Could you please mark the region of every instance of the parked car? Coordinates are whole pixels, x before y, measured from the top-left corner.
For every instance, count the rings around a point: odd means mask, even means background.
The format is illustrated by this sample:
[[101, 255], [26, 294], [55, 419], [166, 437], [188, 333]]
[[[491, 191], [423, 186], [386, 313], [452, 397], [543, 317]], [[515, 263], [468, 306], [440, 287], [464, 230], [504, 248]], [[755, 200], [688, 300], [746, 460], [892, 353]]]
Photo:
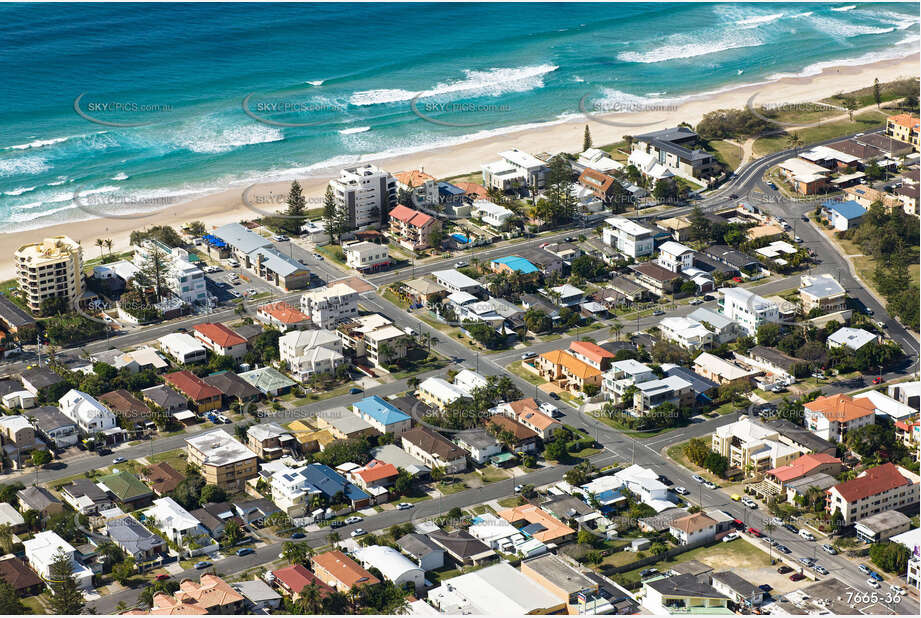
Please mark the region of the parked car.
[[699, 475], [695, 474], [691, 476], [693, 480], [698, 483], [702, 483], [706, 480], [705, 479]]
[[537, 356], [535, 352], [526, 352], [521, 354], [521, 358], [522, 360], [526, 360]]
[[712, 489], [717, 489], [717, 485], [711, 482], [712, 481], [706, 481], [706, 479], [703, 483], [703, 486], [707, 487], [709, 489], [714, 490]]
[[351, 516], [347, 518], [344, 521], [346, 525], [350, 525], [358, 523], [364, 520], [363, 519], [363, 518], [359, 516]]
[[724, 537], [723, 536], [722, 542], [729, 542], [736, 539], [740, 537], [740, 536], [737, 532], [733, 531], [728, 534]]
[[883, 581], [884, 578], [878, 573], [874, 571], [871, 570], [870, 575], [870, 577], [877, 581]]
[[350, 535], [352, 538], [356, 538], [364, 535], [368, 533], [363, 529], [361, 528], [357, 528], [351, 532]]
[[877, 589], [881, 588], [879, 582], [872, 578], [870, 578], [866, 580], [867, 585], [871, 587], [872, 588]]
[[457, 261], [454, 265], [455, 268], [459, 268], [464, 267], [468, 265], [468, 263], [466, 260]]
[[155, 579], [158, 581], [164, 581], [170, 579], [171, 575], [167, 573], [161, 573], [156, 575]]
[[194, 564], [194, 568], [197, 569], [203, 569], [212, 566], [212, 563], [208, 561], [199, 561]]
[[655, 574], [659, 572], [657, 568], [647, 568], [640, 572], [641, 577], [646, 577]]
[[665, 314], [666, 313], [662, 310], [656, 309], [658, 310], [653, 311], [652, 315], [655, 316], [660, 316]]
[[239, 556], [243, 556], [247, 555], [255, 553], [253, 552], [255, 551], [251, 548], [241, 548], [236, 551], [236, 555]]
[[558, 393], [552, 391], [548, 393], [548, 396], [553, 399], [558, 400], [560, 399]]
[[782, 527], [795, 534], [799, 534], [799, 529], [794, 525], [793, 524], [788, 522], [783, 524]]
[[828, 575], [829, 571], [822, 566], [817, 564], [813, 566], [813, 570], [818, 573], [822, 575]]
[[804, 529], [801, 529], [799, 533], [800, 536], [807, 541], [815, 541], [815, 537], [811, 533]]
[[773, 525], [778, 526], [782, 526], [784, 522], [783, 521], [780, 517], [772, 517], [771, 522]]
[[689, 302], [690, 305], [699, 305], [703, 303], [704, 302], [703, 300], [699, 298], [696, 298]]
[[832, 545], [828, 544], [823, 544], [821, 547], [825, 552], [831, 555], [835, 555], [838, 553], [837, 551]]
[[354, 387], [349, 389], [349, 394], [358, 394], [362, 393], [362, 389], [361, 388]]
[[685, 487], [681, 486], [678, 486], [674, 488], [675, 493], [679, 494], [680, 495], [685, 495], [689, 494], [689, 492]]
[[778, 545], [774, 548], [778, 551], [784, 554], [788, 554], [792, 551], [784, 545]]
[[558, 407], [548, 402], [544, 402], [539, 405], [539, 409], [546, 414], [554, 418], [561, 416], [562, 414]]
[[113, 459], [113, 464], [119, 464], [123, 463], [127, 461], [128, 460], [124, 457], [119, 456]]
[[746, 497], [743, 497], [741, 501], [742, 503], [743, 504], [749, 508], [753, 509], [757, 509], [758, 508], [758, 504], [751, 499]]
[[340, 528], [345, 526], [345, 523], [341, 520], [331, 520], [329, 526], [332, 529]]
[[875, 377], [872, 382], [874, 385], [883, 383], [884, 382], [883, 378], [878, 376], [879, 377]]
[[799, 562], [803, 564], [808, 567], [808, 566], [812, 566], [814, 564], [814, 560], [808, 557], [804, 557], [799, 559]]
[[669, 478], [664, 475], [659, 475], [658, 478], [659, 482], [660, 482], [668, 487], [672, 486], [674, 484], [673, 483]]
[[791, 575], [789, 579], [794, 582], [803, 580], [806, 576], [801, 573], [793, 573], [795, 574]]
[[903, 587], [892, 584], [889, 586], [889, 590], [894, 593], [901, 596], [904, 596], [906, 591]]
[[757, 587], [759, 588], [759, 589], [766, 593], [772, 592], [773, 588], [768, 584], [763, 584]]
[[788, 566], [784, 565], [777, 569], [778, 574], [785, 574], [790, 572], [794, 569]]
[[523, 488], [523, 485], [519, 484], [514, 487], [514, 491], [515, 493], [519, 493]]
[[413, 504], [405, 502], [400, 502], [402, 503], [399, 503], [397, 508], [400, 510], [405, 510], [413, 508]]
[[753, 527], [749, 527], [747, 531], [748, 533], [757, 538], [761, 538], [763, 537], [763, 533], [759, 530]]
[[305, 538], [306, 535], [302, 532], [297, 531], [292, 534], [291, 533], [291, 538], [294, 539], [300, 539]]
[[857, 568], [861, 572], [869, 576], [872, 571], [864, 564], [859, 564]]

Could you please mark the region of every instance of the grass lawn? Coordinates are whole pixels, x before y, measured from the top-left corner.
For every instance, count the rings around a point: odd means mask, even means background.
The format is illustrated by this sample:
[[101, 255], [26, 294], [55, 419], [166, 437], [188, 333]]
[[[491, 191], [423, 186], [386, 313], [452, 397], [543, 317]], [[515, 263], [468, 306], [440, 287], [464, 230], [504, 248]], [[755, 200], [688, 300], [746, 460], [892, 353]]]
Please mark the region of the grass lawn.
[[447, 359], [433, 351], [424, 359], [413, 362], [410, 368], [391, 373], [391, 376], [397, 379], [401, 379], [425, 372], [441, 369], [449, 364]]
[[741, 568], [754, 568], [771, 566], [768, 554], [752, 544], [742, 539], [737, 539], [727, 543], [718, 543], [693, 549], [677, 556], [672, 560], [663, 560], [654, 564], [641, 567], [618, 575], [628, 580], [639, 581], [641, 571], [648, 568], [656, 568], [660, 571], [665, 571], [676, 564], [693, 560], [697, 560], [713, 567], [715, 571], [729, 570]]
[[665, 427], [652, 430], [642, 431], [630, 429], [618, 421], [614, 419], [604, 416], [596, 417], [607, 425], [631, 437], [641, 439], [650, 438], [675, 428], [672, 427]]
[[[666, 452], [667, 456], [678, 464], [712, 482], [719, 486], [723, 486], [728, 484], [726, 481], [697, 466], [688, 460], [685, 454], [684, 449], [688, 442], [682, 442], [668, 448]], [[701, 437], [709, 443], [710, 435]], [[695, 487], [688, 487], [693, 496]]]
[[318, 246], [314, 249], [326, 258], [338, 264], [345, 266], [345, 261], [338, 256], [342, 253], [340, 245], [326, 245], [324, 246]]
[[51, 614], [48, 607], [50, 592], [43, 592], [42, 594], [26, 597], [22, 597], [21, 602], [30, 610], [32, 614], [41, 615]]
[[[885, 122], [885, 115], [880, 112], [871, 111], [854, 117], [854, 121], [844, 120], [825, 124], [796, 131], [804, 145], [822, 141], [849, 134], [870, 130], [882, 126]], [[753, 149], [755, 155], [764, 156], [789, 148], [787, 141], [788, 133], [783, 133], [778, 135], [760, 138], [755, 141]]]
[[456, 482], [450, 484], [438, 483], [436, 488], [444, 495], [450, 495], [462, 492], [468, 489], [466, 483], [462, 482]]
[[537, 375], [522, 367], [524, 361], [517, 361], [506, 366], [507, 370], [517, 376], [518, 376], [532, 384], [539, 386], [544, 384], [547, 382]]
[[383, 289], [380, 293], [381, 297], [404, 310], [408, 310], [409, 302], [401, 298], [388, 287]]
[[491, 483], [509, 479], [512, 475], [506, 470], [497, 468], [490, 466], [488, 466], [480, 470], [480, 476], [484, 483]]
[[498, 505], [504, 508], [513, 508], [518, 506], [518, 498], [514, 496], [512, 497], [502, 498], [497, 501]]
[[148, 456], [147, 459], [150, 463], [156, 463], [165, 462], [178, 471], [184, 472], [186, 464], [185, 450], [182, 448], [169, 451]]

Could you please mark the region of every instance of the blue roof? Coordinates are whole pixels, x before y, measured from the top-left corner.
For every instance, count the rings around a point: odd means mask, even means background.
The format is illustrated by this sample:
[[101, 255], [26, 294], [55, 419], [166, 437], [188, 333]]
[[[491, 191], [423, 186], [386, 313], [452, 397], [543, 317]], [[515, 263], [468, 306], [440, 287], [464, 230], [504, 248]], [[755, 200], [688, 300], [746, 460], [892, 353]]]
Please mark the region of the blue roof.
[[537, 267], [525, 258], [518, 256], [509, 256], [493, 260], [493, 263], [503, 264], [513, 270], [524, 274], [528, 274], [540, 271]]
[[867, 212], [866, 209], [855, 201], [846, 201], [844, 202], [832, 200], [828, 200], [822, 205], [826, 208], [837, 213], [848, 220], [857, 219], [861, 217]]
[[370, 498], [369, 495], [324, 464], [315, 463], [306, 467], [301, 473], [307, 482], [325, 495], [330, 498], [341, 492], [351, 501], [358, 501]]
[[386, 426], [403, 421], [410, 420], [410, 416], [401, 411], [397, 408], [375, 395], [361, 400], [353, 404], [356, 410], [363, 414], [369, 416], [379, 423]]
[[445, 193], [451, 195], [461, 195], [466, 194], [464, 190], [457, 186], [446, 182], [439, 182], [438, 185], [439, 193]]

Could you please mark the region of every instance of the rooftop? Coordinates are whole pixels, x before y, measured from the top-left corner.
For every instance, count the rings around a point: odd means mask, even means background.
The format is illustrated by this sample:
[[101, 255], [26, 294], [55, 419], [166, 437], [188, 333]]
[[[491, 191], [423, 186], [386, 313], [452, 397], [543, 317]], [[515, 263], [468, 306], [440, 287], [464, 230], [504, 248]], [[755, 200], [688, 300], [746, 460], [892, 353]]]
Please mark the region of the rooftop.
[[203, 454], [203, 461], [204, 465], [222, 466], [257, 458], [256, 454], [250, 450], [221, 428], [216, 430], [197, 435], [186, 439], [187, 445]]
[[361, 414], [370, 417], [382, 425], [386, 426], [410, 420], [410, 417], [392, 405], [388, 403], [379, 397], [375, 395], [361, 400], [353, 404], [354, 409]]
[[875, 407], [872, 402], [867, 399], [854, 399], [847, 395], [840, 394], [829, 396], [822, 396], [811, 402], [805, 404], [805, 408], [810, 411], [823, 414], [831, 422], [845, 423], [875, 413]]
[[856, 478], [838, 484], [833, 489], [839, 493], [846, 501], [850, 503], [882, 493], [886, 491], [913, 483], [910, 479], [903, 476], [896, 465], [890, 462], [869, 469]]

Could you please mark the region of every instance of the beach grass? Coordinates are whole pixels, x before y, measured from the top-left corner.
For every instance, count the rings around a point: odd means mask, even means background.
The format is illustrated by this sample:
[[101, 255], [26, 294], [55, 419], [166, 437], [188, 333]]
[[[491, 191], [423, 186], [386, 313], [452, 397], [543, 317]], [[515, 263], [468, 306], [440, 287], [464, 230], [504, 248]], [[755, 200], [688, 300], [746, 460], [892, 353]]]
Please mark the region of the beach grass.
[[[809, 144], [855, 133], [868, 131], [881, 127], [885, 122], [885, 113], [874, 111], [870, 111], [855, 116], [853, 121], [845, 120], [831, 122], [817, 126], [794, 131], [800, 138], [803, 144]], [[755, 156], [765, 156], [789, 148], [787, 132], [776, 135], [760, 138], [755, 141], [753, 149]]]

